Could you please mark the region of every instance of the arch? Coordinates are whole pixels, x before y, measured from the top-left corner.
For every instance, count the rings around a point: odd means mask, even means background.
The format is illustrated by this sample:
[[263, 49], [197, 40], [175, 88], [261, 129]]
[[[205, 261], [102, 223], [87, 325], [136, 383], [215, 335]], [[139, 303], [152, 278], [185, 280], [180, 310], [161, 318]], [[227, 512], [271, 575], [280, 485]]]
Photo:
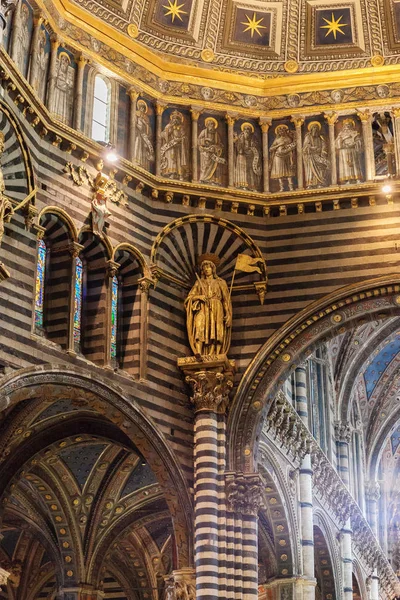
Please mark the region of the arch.
[[141, 267], [143, 276], [149, 276], [150, 272], [145, 259], [142, 253], [136, 247], [131, 244], [123, 242], [114, 247], [112, 253], [111, 258], [117, 262], [118, 262], [116, 258], [117, 253], [121, 251], [125, 251], [133, 255], [139, 263]]
[[330, 600], [335, 600], [338, 596], [337, 592], [338, 588], [337, 576], [338, 574], [332, 559], [332, 554], [331, 550], [332, 546], [329, 546], [324, 525], [323, 523], [314, 524], [315, 566], [315, 577], [321, 593], [320, 598], [326, 598]]
[[43, 208], [39, 214], [38, 219], [39, 225], [44, 215], [50, 213], [56, 215], [62, 220], [69, 230], [71, 239], [76, 243], [78, 239], [78, 231], [72, 219], [65, 210], [59, 207], [55, 206], [48, 206]]
[[18, 374], [13, 374], [3, 379], [0, 389], [0, 412], [24, 401], [33, 400], [37, 397], [50, 397], [56, 399], [66, 393], [81, 397], [98, 413], [116, 425], [121, 432], [131, 440], [145, 458], [156, 477], [163, 491], [170, 513], [174, 530], [174, 554], [176, 562], [175, 568], [192, 565], [192, 534], [191, 529], [192, 505], [185, 479], [175, 456], [163, 436], [155, 427], [152, 422], [135, 403], [134, 398], [126, 395], [117, 387], [112, 386], [104, 379], [103, 375], [97, 374], [95, 378], [80, 369], [63, 365], [43, 365], [39, 367], [21, 370]]
[[107, 251], [107, 258], [108, 260], [112, 258], [113, 250], [112, 244], [107, 234], [103, 234], [103, 238], [101, 240], [92, 233], [92, 230], [90, 226], [86, 225], [84, 225], [79, 231], [78, 236], [78, 240], [82, 240], [83, 235], [85, 234], [92, 235], [94, 239], [96, 239], [105, 246], [105, 247]]
[[398, 296], [400, 289], [400, 275], [392, 274], [344, 287], [314, 302], [292, 318], [282, 327], [271, 336], [257, 354], [243, 376], [234, 399], [228, 422], [229, 460], [232, 470], [245, 471], [253, 471], [255, 466], [259, 435], [264, 415], [271, 403], [275, 392], [283, 382], [293, 364], [300, 362], [321, 341], [335, 336], [358, 323], [361, 317], [362, 322], [371, 317], [382, 319], [400, 314]]
[[[367, 586], [366, 588], [365, 581], [363, 575], [361, 566], [357, 558], [353, 557], [353, 600], [360, 600], [368, 597]], [[354, 589], [356, 586], [356, 593], [358, 587], [359, 596], [354, 593]]]

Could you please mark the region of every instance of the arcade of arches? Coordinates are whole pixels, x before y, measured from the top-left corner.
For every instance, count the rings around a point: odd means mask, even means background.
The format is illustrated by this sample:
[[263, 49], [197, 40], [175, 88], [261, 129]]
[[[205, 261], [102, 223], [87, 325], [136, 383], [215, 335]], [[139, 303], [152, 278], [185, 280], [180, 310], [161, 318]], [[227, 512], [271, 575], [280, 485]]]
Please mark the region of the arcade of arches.
[[0, 0], [0, 600], [393, 600], [400, 596], [400, 38], [400, 2], [391, 0]]

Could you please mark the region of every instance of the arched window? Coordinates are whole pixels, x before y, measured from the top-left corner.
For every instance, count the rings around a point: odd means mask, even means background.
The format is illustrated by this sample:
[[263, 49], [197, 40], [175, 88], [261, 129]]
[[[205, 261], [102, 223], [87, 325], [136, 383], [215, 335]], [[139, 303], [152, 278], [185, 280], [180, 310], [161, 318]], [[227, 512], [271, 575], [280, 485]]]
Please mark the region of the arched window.
[[37, 333], [43, 332], [44, 316], [44, 296], [45, 280], [46, 260], [47, 248], [44, 241], [40, 239], [38, 246], [37, 268], [36, 275], [35, 304], [35, 329]]
[[110, 84], [100, 75], [96, 75], [94, 83], [93, 109], [92, 118], [92, 129], [91, 136], [95, 141], [107, 143], [109, 139], [110, 100]]
[[117, 360], [117, 347], [118, 339], [117, 341], [118, 331], [118, 290], [119, 284], [117, 276], [112, 277], [111, 302], [111, 359], [113, 366], [116, 366]]
[[75, 279], [74, 302], [74, 315], [73, 328], [74, 348], [75, 352], [80, 353], [81, 331], [82, 303], [83, 283], [83, 265], [82, 260], [78, 257], [76, 257], [75, 262]]

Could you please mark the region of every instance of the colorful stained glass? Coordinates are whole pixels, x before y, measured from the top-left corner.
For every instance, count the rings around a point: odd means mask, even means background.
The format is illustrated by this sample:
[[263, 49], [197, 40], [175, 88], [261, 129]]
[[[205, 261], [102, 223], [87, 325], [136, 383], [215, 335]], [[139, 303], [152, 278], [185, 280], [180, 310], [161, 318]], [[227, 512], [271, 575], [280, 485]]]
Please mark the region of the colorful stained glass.
[[35, 308], [35, 327], [42, 331], [43, 328], [43, 321], [44, 299], [45, 274], [47, 249], [44, 241], [40, 239], [38, 247], [37, 269], [36, 276]]
[[111, 358], [115, 363], [117, 356], [117, 323], [118, 315], [117, 317], [118, 309], [118, 279], [115, 275], [112, 280], [111, 308]]
[[78, 256], [75, 260], [75, 285], [74, 308], [74, 322], [73, 326], [74, 346], [76, 352], [80, 352], [81, 328], [82, 302], [83, 274], [83, 265], [81, 260]]

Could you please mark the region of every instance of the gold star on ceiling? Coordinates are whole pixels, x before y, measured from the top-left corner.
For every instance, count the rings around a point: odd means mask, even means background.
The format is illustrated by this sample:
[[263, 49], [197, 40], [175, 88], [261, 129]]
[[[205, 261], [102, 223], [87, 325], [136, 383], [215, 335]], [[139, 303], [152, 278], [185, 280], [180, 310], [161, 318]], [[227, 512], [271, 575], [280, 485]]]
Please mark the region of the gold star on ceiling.
[[247, 20], [247, 22], [241, 22], [241, 24], [245, 25], [245, 29], [242, 31], [245, 32], [250, 31], [251, 35], [252, 39], [255, 31], [261, 38], [262, 34], [259, 29], [267, 29], [267, 27], [266, 26], [262, 26], [261, 23], [264, 19], [264, 17], [262, 17], [258, 20], [257, 21], [256, 13], [253, 13], [253, 15], [252, 19], [246, 14], [245, 16]]
[[326, 37], [331, 33], [333, 34], [335, 41], [336, 39], [337, 33], [341, 33], [341, 34], [345, 35], [345, 33], [341, 28], [349, 25], [341, 22], [343, 15], [339, 16], [337, 20], [336, 21], [333, 12], [332, 14], [331, 21], [328, 20], [324, 18], [322, 19], [328, 24], [324, 26], [319, 27], [328, 30], [325, 36]]
[[183, 3], [179, 5], [177, 4], [177, 0], [172, 1], [170, 0], [166, 0], [168, 1], [168, 5], [163, 5], [163, 8], [167, 8], [167, 12], [164, 13], [164, 16], [171, 16], [172, 22], [173, 24], [175, 17], [176, 17], [183, 21], [181, 14], [187, 14], [187, 12], [181, 9], [185, 5], [184, 1]]

